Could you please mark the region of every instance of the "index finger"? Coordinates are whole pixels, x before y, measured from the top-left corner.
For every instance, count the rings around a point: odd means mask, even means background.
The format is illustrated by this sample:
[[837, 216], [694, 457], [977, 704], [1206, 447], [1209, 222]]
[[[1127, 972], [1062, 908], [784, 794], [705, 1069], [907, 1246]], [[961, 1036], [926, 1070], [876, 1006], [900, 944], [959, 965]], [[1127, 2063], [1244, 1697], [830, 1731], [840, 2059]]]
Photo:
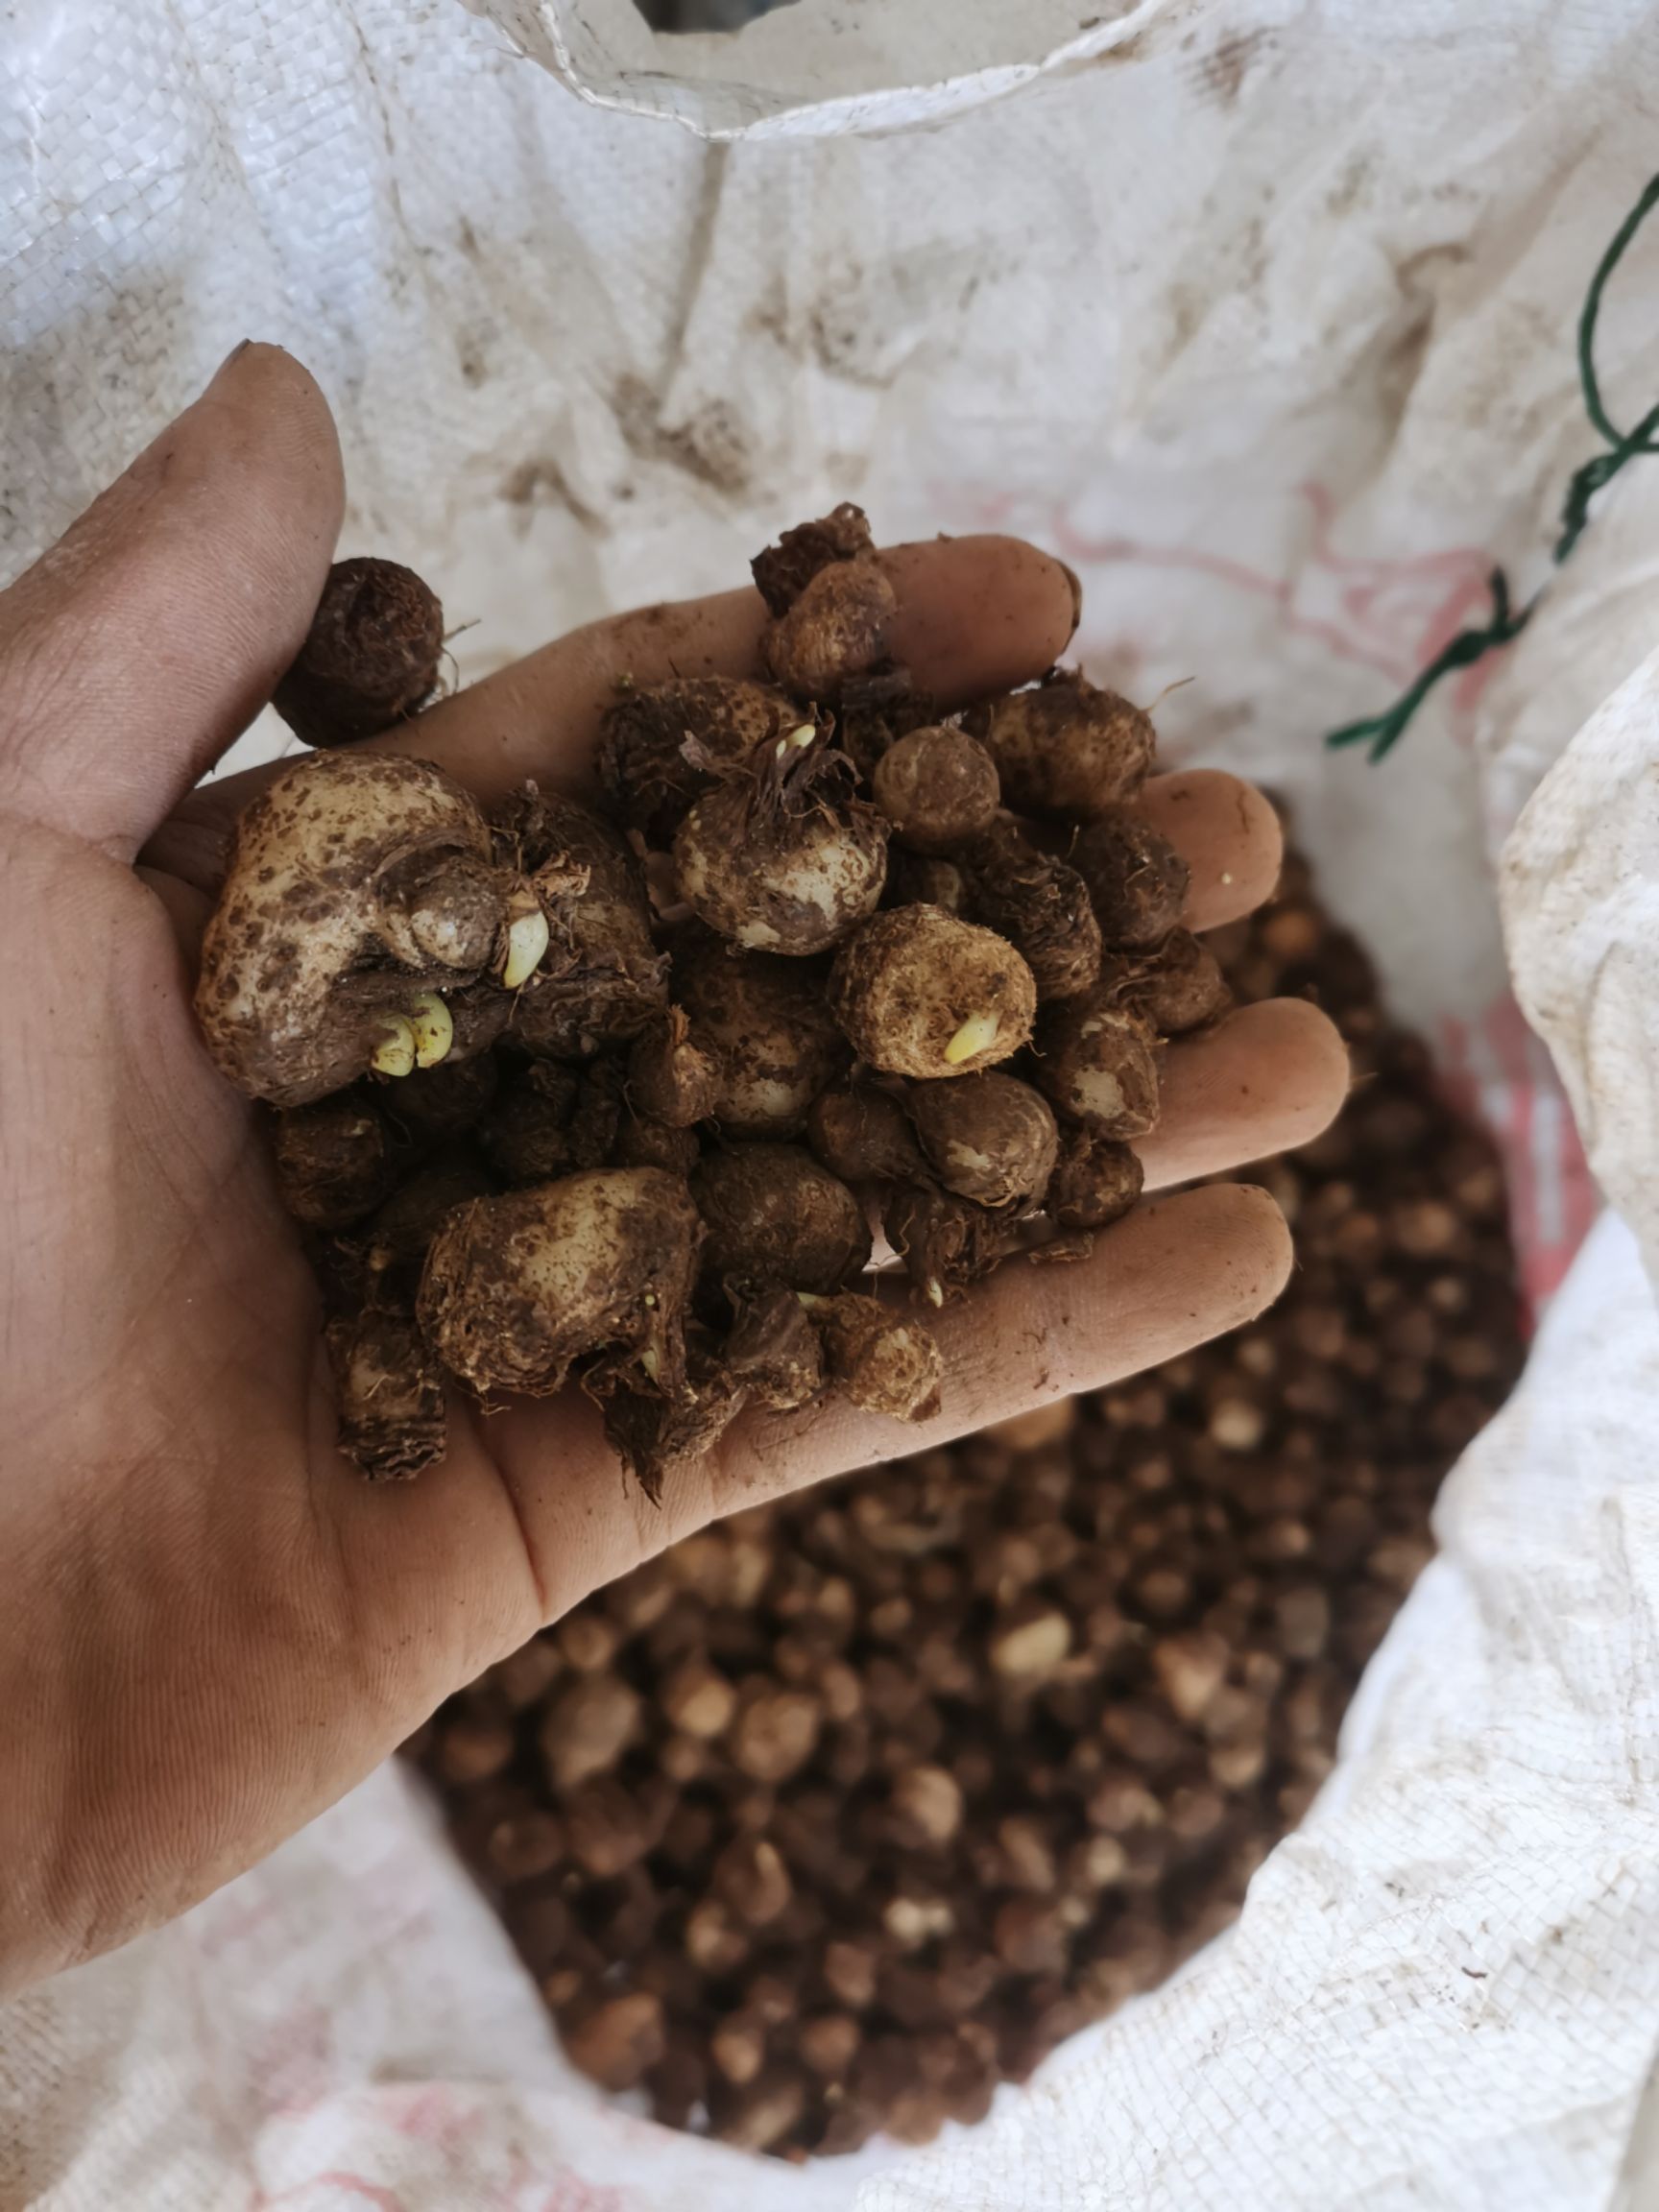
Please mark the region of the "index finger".
[[[579, 794], [589, 785], [602, 717], [624, 682], [645, 685], [692, 676], [757, 676], [767, 611], [757, 591], [750, 588], [695, 600], [659, 604], [608, 617], [575, 630], [356, 749], [397, 752], [434, 761], [490, 804], [529, 779]], [[1064, 565], [1019, 539], [986, 535], [901, 545], [878, 555], [897, 587], [898, 610], [891, 630], [893, 655], [944, 709], [1036, 680], [1060, 657], [1075, 630], [1080, 604], [1077, 581]], [[202, 787], [185, 800], [144, 854], [150, 865], [211, 892], [223, 874], [226, 841], [234, 817], [276, 771], [267, 765]]]
[[[753, 587], [698, 600], [645, 607], [574, 631], [370, 743], [435, 760], [488, 802], [531, 778], [579, 788], [589, 784], [602, 718], [623, 682], [644, 685], [678, 678], [759, 675], [767, 609]], [[892, 657], [909, 670], [917, 688], [947, 708], [1036, 679], [1060, 657], [1075, 629], [1078, 608], [1076, 582], [1061, 564], [1022, 541], [1000, 536], [974, 536], [887, 548], [878, 557], [895, 584], [899, 607], [891, 631]]]

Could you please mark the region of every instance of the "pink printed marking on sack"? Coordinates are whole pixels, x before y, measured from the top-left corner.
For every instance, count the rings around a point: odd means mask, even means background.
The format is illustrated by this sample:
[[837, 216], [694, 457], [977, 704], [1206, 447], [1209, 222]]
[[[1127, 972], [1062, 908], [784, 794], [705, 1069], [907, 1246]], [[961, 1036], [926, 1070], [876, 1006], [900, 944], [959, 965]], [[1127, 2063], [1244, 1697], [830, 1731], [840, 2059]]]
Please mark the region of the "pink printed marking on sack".
[[1506, 993], [1473, 1024], [1448, 1019], [1437, 1024], [1435, 1060], [1452, 1097], [1491, 1130], [1503, 1158], [1513, 1236], [1520, 1258], [1524, 1294], [1535, 1318], [1558, 1287], [1599, 1209], [1599, 1200], [1578, 1133], [1547, 1049], [1528, 1027], [1514, 998]]

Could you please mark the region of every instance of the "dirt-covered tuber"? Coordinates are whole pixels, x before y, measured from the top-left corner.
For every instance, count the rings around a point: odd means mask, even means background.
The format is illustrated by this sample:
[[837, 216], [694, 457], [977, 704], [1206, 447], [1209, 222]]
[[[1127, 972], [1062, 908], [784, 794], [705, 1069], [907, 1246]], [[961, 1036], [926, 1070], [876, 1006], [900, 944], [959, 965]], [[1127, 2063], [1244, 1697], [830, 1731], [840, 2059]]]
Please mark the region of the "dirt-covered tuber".
[[276, 710], [305, 744], [325, 749], [376, 733], [415, 713], [436, 690], [444, 643], [444, 610], [435, 594], [413, 570], [384, 559], [359, 557], [332, 565], [301, 650], [278, 683], [272, 700]]
[[713, 1057], [695, 1041], [685, 1009], [673, 1005], [635, 1041], [629, 1055], [627, 1076], [628, 1102], [637, 1115], [675, 1129], [688, 1128], [711, 1116], [718, 1094], [718, 1070]]
[[1085, 827], [1072, 844], [1069, 861], [1086, 882], [1105, 944], [1115, 950], [1157, 947], [1179, 923], [1189, 889], [1189, 867], [1168, 841], [1144, 819], [1126, 809], [1114, 807]]
[[576, 1360], [603, 1353], [611, 1370], [673, 1398], [684, 1382], [684, 1320], [704, 1230], [685, 1183], [658, 1168], [592, 1169], [556, 1182], [474, 1201], [447, 1218], [428, 1253], [417, 1308], [423, 1334], [447, 1369], [477, 1394], [509, 1389], [541, 1394], [561, 1388]]
[[1184, 1033], [1216, 1018], [1231, 1005], [1231, 993], [1213, 951], [1188, 930], [1177, 928], [1152, 950], [1113, 952], [1103, 962], [1100, 978], [1101, 989], [1165, 1037]]
[[673, 943], [675, 983], [698, 1044], [715, 1062], [716, 1088], [708, 1119], [727, 1138], [790, 1138], [801, 1133], [814, 1098], [844, 1070], [852, 1053], [826, 1001], [822, 977], [811, 968], [772, 954], [738, 954], [713, 936], [698, 931], [685, 933]]
[[846, 1291], [835, 1298], [814, 1303], [810, 1310], [821, 1334], [830, 1368], [853, 1405], [904, 1422], [929, 1419], [941, 1408], [944, 1364], [939, 1346], [926, 1327], [870, 1295]]
[[1029, 1212], [1042, 1204], [1057, 1156], [1058, 1135], [1052, 1110], [1035, 1089], [1012, 1075], [996, 1070], [953, 1081], [917, 1086], [909, 1097], [909, 1111], [919, 1142], [935, 1174], [948, 1190], [989, 1210]]
[[373, 1105], [348, 1092], [276, 1116], [274, 1146], [279, 1194], [288, 1213], [304, 1225], [325, 1230], [341, 1230], [366, 1217], [390, 1193], [397, 1165], [387, 1126]]
[[1066, 1131], [1046, 1192], [1046, 1212], [1057, 1229], [1065, 1233], [1092, 1233], [1102, 1229], [1128, 1214], [1141, 1196], [1143, 1175], [1141, 1160], [1128, 1144], [1100, 1135], [1085, 1127], [1072, 1127]]
[[874, 800], [902, 844], [923, 855], [945, 855], [981, 836], [993, 825], [1000, 800], [997, 768], [985, 747], [962, 730], [948, 724], [917, 729], [894, 742], [876, 764], [870, 780]]
[[870, 1262], [872, 1238], [854, 1192], [800, 1145], [754, 1142], [708, 1152], [691, 1177], [691, 1191], [708, 1230], [704, 1250], [704, 1269], [715, 1282], [774, 1284], [828, 1295], [854, 1281]]
[[599, 777], [612, 816], [625, 827], [638, 830], [649, 845], [665, 848], [692, 805], [724, 773], [740, 765], [761, 747], [781, 740], [802, 723], [801, 709], [785, 693], [772, 686], [735, 678], [703, 677], [626, 690], [607, 711], [602, 725], [598, 756]]
[[973, 918], [1009, 939], [1030, 967], [1041, 1000], [1070, 998], [1089, 989], [1099, 974], [1103, 941], [1085, 881], [1072, 867], [1036, 847], [1011, 816], [1000, 815], [968, 854], [968, 879]]
[[813, 1104], [806, 1132], [813, 1153], [831, 1173], [850, 1185], [922, 1182], [927, 1175], [926, 1164], [904, 1108], [894, 1094], [868, 1081], [848, 1083], [824, 1092]]
[[1136, 793], [1149, 770], [1156, 736], [1149, 715], [1114, 692], [1096, 687], [1076, 671], [1056, 671], [1035, 687], [1013, 693], [968, 711], [963, 726], [984, 743], [998, 767], [1004, 803], [1018, 812], [1091, 820]]
[[679, 895], [710, 928], [744, 949], [798, 957], [818, 953], [840, 941], [879, 903], [886, 869], [887, 823], [854, 793], [852, 763], [827, 744], [809, 720], [763, 750], [755, 768], [733, 773], [693, 805], [674, 836], [673, 853]]
[[504, 856], [529, 883], [547, 931], [544, 952], [519, 986], [512, 1035], [529, 1052], [560, 1059], [583, 1059], [637, 1036], [667, 1005], [667, 963], [656, 950], [643, 875], [619, 833], [577, 802], [526, 785], [498, 814], [497, 840]]
[[443, 1457], [447, 1431], [442, 1373], [409, 1319], [395, 1313], [373, 1310], [328, 1324], [326, 1343], [336, 1392], [339, 1449], [368, 1476], [378, 1480], [410, 1478]]
[[1009, 1058], [1030, 1040], [1038, 994], [1029, 967], [1012, 946], [994, 932], [925, 904], [888, 910], [867, 923], [839, 953], [830, 979], [830, 1004], [859, 1055], [876, 1069], [926, 1082], [972, 1072]]
[[1008, 1214], [992, 1212], [951, 1192], [926, 1186], [894, 1188], [888, 1194], [881, 1216], [885, 1235], [917, 1290], [934, 1307], [943, 1307], [972, 1284], [990, 1274], [1002, 1261], [1022, 1248], [1018, 1227]]
[[733, 1300], [734, 1317], [721, 1349], [721, 1360], [730, 1376], [743, 1387], [749, 1402], [775, 1410], [791, 1410], [807, 1404], [822, 1391], [826, 1381], [822, 1342], [804, 1303], [792, 1289], [778, 1287], [738, 1294]]
[[852, 681], [880, 668], [890, 661], [889, 631], [897, 612], [897, 592], [875, 553], [867, 520], [859, 509], [846, 503], [824, 520], [800, 526], [756, 559], [752, 571], [774, 617], [762, 641], [765, 660], [776, 680], [801, 701], [836, 703]]
[[1037, 1078], [1046, 1094], [1065, 1116], [1110, 1139], [1128, 1140], [1148, 1133], [1157, 1119], [1159, 1089], [1154, 1035], [1139, 1018], [1098, 988], [1084, 998], [1062, 1002], [1046, 1013], [1037, 1040]]
[[402, 757], [341, 753], [309, 755], [279, 774], [245, 809], [238, 822], [225, 883], [204, 936], [196, 1004], [204, 1038], [224, 1071], [247, 1094], [279, 1106], [300, 1106], [345, 1087], [379, 1064], [385, 1073], [406, 1073], [426, 1060], [415, 1022], [431, 1022], [446, 989], [473, 982], [497, 956], [514, 879], [495, 860], [489, 828], [472, 799], [435, 766]]

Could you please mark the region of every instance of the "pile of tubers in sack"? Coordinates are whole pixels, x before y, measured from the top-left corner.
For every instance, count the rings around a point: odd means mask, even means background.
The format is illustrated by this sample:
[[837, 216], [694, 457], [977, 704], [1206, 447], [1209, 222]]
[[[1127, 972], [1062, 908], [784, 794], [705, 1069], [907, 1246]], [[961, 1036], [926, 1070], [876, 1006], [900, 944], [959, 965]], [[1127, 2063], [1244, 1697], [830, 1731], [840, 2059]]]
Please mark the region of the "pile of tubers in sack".
[[[1180, 926], [1188, 875], [1176, 852], [1130, 809], [1155, 748], [1147, 714], [1071, 672], [942, 716], [889, 654], [895, 595], [859, 510], [845, 505], [757, 557], [769, 682], [709, 677], [620, 690], [604, 720], [592, 804], [527, 785], [492, 812], [423, 760], [339, 747], [409, 712], [432, 688], [443, 620], [420, 579], [389, 563], [342, 563], [276, 704], [316, 750], [281, 772], [245, 809], [204, 949], [197, 1009], [210, 1051], [239, 1088], [274, 1108], [277, 1182], [324, 1283], [343, 1451], [372, 1477], [410, 1477], [444, 1454], [446, 1391], [553, 1393], [574, 1379], [600, 1403], [621, 1459], [651, 1497], [749, 1406], [788, 1411], [837, 1388], [863, 1409], [913, 1422], [939, 1410], [943, 1362], [925, 1317], [1008, 1258], [1074, 1258], [1140, 1195], [1136, 1141], [1157, 1120], [1160, 1041], [1215, 1017], [1229, 998], [1213, 954]], [[910, 1277], [911, 1308], [873, 1294], [878, 1238]]]

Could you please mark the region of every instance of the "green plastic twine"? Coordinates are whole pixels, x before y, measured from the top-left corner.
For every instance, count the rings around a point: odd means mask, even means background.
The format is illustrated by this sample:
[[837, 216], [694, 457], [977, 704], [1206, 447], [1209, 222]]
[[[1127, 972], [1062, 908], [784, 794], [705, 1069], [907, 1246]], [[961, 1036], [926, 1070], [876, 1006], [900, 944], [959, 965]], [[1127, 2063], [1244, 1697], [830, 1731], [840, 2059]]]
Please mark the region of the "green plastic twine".
[[[1608, 282], [1640, 228], [1659, 201], [1659, 178], [1652, 178], [1612, 238], [1591, 279], [1577, 325], [1577, 367], [1586, 415], [1608, 447], [1582, 465], [1570, 480], [1551, 561], [1557, 566], [1573, 553], [1586, 525], [1592, 498], [1635, 456], [1659, 454], [1659, 403], [1626, 433], [1619, 430], [1606, 413], [1594, 358], [1595, 338], [1603, 295]], [[1517, 613], [1511, 611], [1507, 580], [1502, 567], [1494, 567], [1489, 580], [1493, 611], [1487, 624], [1459, 632], [1385, 713], [1354, 722], [1330, 733], [1324, 742], [1332, 749], [1368, 743], [1370, 761], [1380, 761], [1392, 749], [1431, 689], [1448, 672], [1472, 664], [1516, 637], [1527, 622], [1539, 595]]]

